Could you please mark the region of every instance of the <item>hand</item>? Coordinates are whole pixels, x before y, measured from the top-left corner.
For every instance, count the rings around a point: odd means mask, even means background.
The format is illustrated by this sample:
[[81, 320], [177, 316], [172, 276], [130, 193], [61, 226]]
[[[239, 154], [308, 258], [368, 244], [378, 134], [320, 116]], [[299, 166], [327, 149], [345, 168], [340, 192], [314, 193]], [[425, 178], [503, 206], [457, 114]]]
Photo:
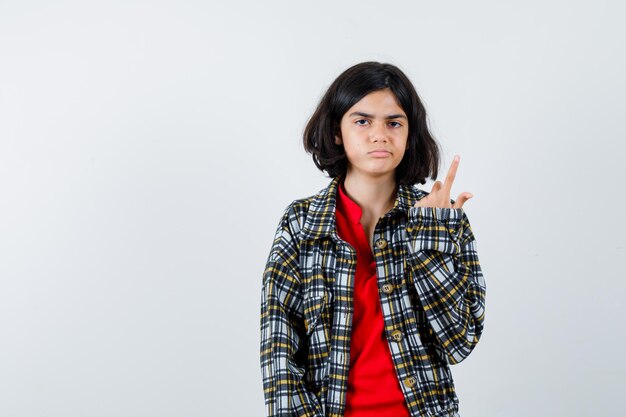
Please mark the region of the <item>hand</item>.
[[433, 185], [431, 192], [426, 196], [416, 202], [414, 207], [431, 207], [454, 208], [462, 208], [463, 204], [469, 199], [473, 197], [473, 194], [466, 192], [461, 193], [453, 206], [450, 202], [450, 193], [453, 182], [455, 178], [460, 159], [459, 155], [456, 154], [450, 167], [444, 183], [442, 185], [441, 181], [436, 181]]

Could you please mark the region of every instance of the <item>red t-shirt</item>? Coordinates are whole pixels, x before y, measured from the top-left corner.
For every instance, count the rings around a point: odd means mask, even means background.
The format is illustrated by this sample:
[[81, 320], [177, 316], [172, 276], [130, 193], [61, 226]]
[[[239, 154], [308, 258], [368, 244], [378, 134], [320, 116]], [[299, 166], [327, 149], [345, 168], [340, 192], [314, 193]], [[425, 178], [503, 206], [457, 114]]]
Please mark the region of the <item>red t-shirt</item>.
[[368, 238], [360, 222], [362, 211], [359, 205], [348, 197], [342, 180], [338, 189], [336, 213], [337, 230], [340, 237], [351, 245], [357, 251], [357, 261], [354, 288], [354, 311], [350, 347], [350, 364], [346, 402], [345, 417], [411, 417], [409, 412], [396, 373], [384, 331], [384, 325], [379, 296], [375, 262]]

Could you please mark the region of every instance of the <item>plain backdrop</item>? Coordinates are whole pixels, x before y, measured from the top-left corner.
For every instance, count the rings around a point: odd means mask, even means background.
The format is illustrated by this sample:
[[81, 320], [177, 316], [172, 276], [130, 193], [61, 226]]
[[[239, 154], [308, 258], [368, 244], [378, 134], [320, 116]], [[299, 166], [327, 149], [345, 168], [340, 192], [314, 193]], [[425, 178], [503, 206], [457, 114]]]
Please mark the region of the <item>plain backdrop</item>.
[[[625, 314], [625, 245], [624, 183], [626, 71], [623, 1], [424, 2], [338, 1], [266, 1], [150, 1], [1, 1], [0, 8], [0, 416], [9, 417], [263, 416], [264, 408], [259, 355], [261, 274], [282, 212], [292, 200], [315, 194], [330, 182], [301, 147], [303, 128], [326, 88], [347, 67], [366, 60], [394, 63], [408, 74], [425, 104], [432, 132], [442, 146], [441, 180], [456, 153], [462, 156], [451, 198], [466, 190], [475, 194], [464, 206], [472, 225], [487, 286], [485, 332], [468, 359], [452, 367], [462, 417], [573, 416], [618, 416], [626, 407]], [[432, 181], [418, 187], [430, 192]]]

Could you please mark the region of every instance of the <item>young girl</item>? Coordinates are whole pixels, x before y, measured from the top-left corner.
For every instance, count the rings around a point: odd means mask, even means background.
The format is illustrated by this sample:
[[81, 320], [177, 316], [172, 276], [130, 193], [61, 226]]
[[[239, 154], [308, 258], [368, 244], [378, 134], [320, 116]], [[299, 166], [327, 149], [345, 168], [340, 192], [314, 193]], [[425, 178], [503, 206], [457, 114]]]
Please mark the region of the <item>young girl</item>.
[[328, 186], [311, 196], [289, 203], [278, 225], [263, 276], [260, 324], [261, 335], [260, 358], [267, 416], [428, 417], [459, 416], [457, 398], [449, 366], [463, 361], [472, 351], [483, 333], [486, 287], [476, 250], [475, 239], [463, 205], [473, 194], [463, 191], [456, 201], [449, 197], [460, 160], [456, 155], [443, 183], [436, 181], [430, 193], [412, 186], [438, 177], [439, 147], [428, 130], [425, 109], [411, 82], [396, 66], [375, 62], [365, 62], [348, 68], [330, 86], [304, 130], [304, 146], [318, 168], [332, 177]]

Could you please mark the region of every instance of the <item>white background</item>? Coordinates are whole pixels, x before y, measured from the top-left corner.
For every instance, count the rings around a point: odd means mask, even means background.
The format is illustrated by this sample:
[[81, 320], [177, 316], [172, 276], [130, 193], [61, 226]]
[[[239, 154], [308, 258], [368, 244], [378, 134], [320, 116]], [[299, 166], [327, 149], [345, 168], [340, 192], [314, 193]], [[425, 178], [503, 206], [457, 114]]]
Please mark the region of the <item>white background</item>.
[[[463, 417], [561, 416], [614, 416], [623, 414], [626, 371], [624, 319], [625, 270], [624, 155], [626, 148], [624, 26], [625, 6], [619, 1], [525, 1], [387, 2], [362, 0], [339, 2], [208, 2], [204, 1], [0, 2], [0, 415], [4, 417], [73, 416], [263, 416], [264, 410], [259, 354], [259, 314], [262, 271], [281, 213], [292, 200], [316, 193], [330, 182], [302, 149], [302, 130], [325, 89], [345, 68], [367, 59], [393, 63], [406, 72], [426, 105], [433, 133], [443, 148], [442, 180], [455, 152], [462, 156], [451, 198], [466, 190], [475, 194], [464, 206], [472, 224], [487, 287], [485, 333], [470, 358], [452, 368]], [[432, 181], [419, 187], [431, 191]]]

